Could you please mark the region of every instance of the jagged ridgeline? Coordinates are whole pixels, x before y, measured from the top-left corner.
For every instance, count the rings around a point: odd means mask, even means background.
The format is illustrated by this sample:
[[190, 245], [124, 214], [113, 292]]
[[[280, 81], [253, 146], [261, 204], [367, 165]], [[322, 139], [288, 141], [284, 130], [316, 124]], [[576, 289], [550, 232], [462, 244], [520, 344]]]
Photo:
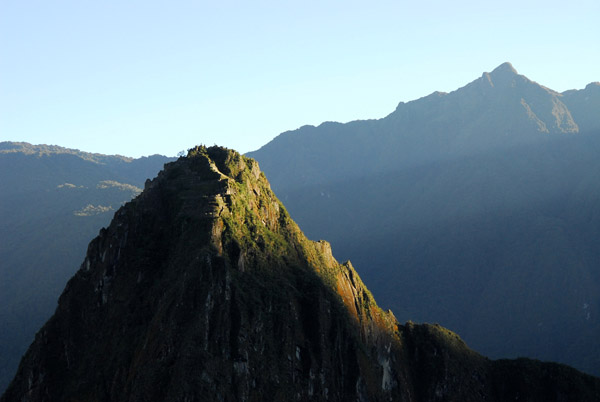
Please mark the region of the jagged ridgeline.
[[525, 360], [493, 362], [470, 350], [455, 334], [436, 325], [399, 325], [391, 312], [381, 311], [349, 262], [340, 265], [333, 257], [328, 243], [308, 241], [274, 195], [255, 161], [228, 149], [197, 147], [177, 161], [166, 165], [156, 179], [147, 182], [144, 192], [117, 211], [111, 225], [90, 243], [83, 265], [66, 286], [55, 314], [39, 332], [1, 401], [280, 401], [303, 400], [328, 401], [481, 401], [527, 400], [532, 401], [591, 401], [600, 399], [600, 381], [566, 366]]

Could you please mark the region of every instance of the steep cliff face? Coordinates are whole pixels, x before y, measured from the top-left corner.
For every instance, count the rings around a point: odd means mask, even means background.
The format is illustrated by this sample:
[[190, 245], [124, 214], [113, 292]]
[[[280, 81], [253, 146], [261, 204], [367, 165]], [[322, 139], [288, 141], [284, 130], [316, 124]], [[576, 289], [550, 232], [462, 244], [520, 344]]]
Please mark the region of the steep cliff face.
[[86, 258], [63, 292], [56, 313], [38, 333], [2, 401], [256, 401], [269, 400], [362, 401], [507, 400], [518, 396], [530, 400], [599, 400], [600, 382], [566, 367], [527, 361], [493, 363], [469, 349], [456, 335], [436, 325], [399, 325], [391, 312], [381, 311], [349, 262], [341, 265], [333, 257], [328, 243], [308, 241], [272, 192], [256, 162], [227, 149], [198, 147], [176, 162], [167, 165], [155, 180], [147, 182], [144, 192], [117, 212], [112, 222], [89, 246]]

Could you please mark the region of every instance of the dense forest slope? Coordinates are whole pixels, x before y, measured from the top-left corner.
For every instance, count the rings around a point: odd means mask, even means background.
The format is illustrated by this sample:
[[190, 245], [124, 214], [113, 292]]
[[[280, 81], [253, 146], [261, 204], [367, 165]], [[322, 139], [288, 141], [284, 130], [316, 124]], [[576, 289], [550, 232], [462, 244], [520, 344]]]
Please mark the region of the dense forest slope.
[[591, 373], [600, 374], [600, 256], [600, 83], [591, 83], [584, 89], [558, 93], [518, 74], [510, 64], [506, 63], [452, 93], [436, 93], [408, 103], [400, 103], [394, 112], [382, 119], [308, 126], [282, 134], [250, 156], [258, 160], [277, 194], [309, 237], [329, 239], [339, 259], [352, 259], [360, 269], [361, 275], [385, 308], [392, 308], [400, 319], [440, 323], [459, 333], [474, 349], [496, 358], [525, 356], [564, 362]]
[[392, 313], [380, 309], [350, 263], [339, 264], [333, 257], [328, 243], [308, 241], [277, 199], [255, 161], [226, 149], [197, 147], [162, 171], [139, 196], [119, 209], [110, 225], [91, 242], [81, 267], [62, 293], [56, 313], [38, 333], [11, 384], [0, 401], [261, 401], [266, 400], [361, 401], [555, 401], [596, 401], [600, 399], [600, 380], [565, 366], [522, 359], [513, 361], [491, 361], [469, 349], [457, 335], [437, 325], [399, 324]]
[[40, 327], [50, 316], [56, 307], [56, 301], [68, 278], [73, 275], [85, 253], [87, 243], [109, 222], [116, 209], [140, 192], [145, 180], [154, 176], [169, 159], [161, 156], [155, 156], [137, 159], [86, 153], [62, 147], [22, 143], [0, 142], [0, 278], [0, 387], [1, 393], [13, 376], [22, 355]]

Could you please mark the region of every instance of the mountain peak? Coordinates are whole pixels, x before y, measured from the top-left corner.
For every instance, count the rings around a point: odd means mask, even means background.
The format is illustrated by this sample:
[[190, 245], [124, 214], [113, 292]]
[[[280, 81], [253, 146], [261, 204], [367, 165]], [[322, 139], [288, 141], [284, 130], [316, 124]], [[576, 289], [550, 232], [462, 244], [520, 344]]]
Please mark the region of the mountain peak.
[[504, 75], [508, 74], [513, 75], [518, 75], [518, 73], [515, 68], [514, 68], [510, 62], [504, 62], [493, 70], [491, 73], [492, 76], [501, 74]]
[[486, 86], [494, 87], [498, 87], [513, 86], [515, 82], [516, 78], [520, 77], [516, 70], [510, 62], [506, 62], [496, 67], [491, 73], [485, 72], [483, 73], [481, 78]]
[[[112, 222], [90, 243], [85, 260], [60, 297], [56, 313], [40, 332], [21, 368], [21, 372], [0, 401], [43, 400], [47, 394], [51, 400], [260, 400], [276, 391], [274, 399], [333, 400], [357, 399], [353, 393], [397, 395], [404, 388], [389, 382], [382, 391], [381, 358], [387, 362], [400, 346], [397, 320], [377, 306], [350, 263], [341, 264], [334, 260], [329, 243], [308, 241], [271, 190], [256, 161], [227, 148], [197, 146], [176, 161], [168, 164], [153, 181], [148, 181], [142, 194], [118, 210]], [[373, 382], [355, 387], [359, 378], [378, 378]], [[104, 359], [107, 349], [114, 358]], [[89, 365], [98, 363], [96, 371]]]
[[[532, 362], [540, 370], [529, 371], [517, 361], [513, 378], [504, 374], [503, 363], [494, 364], [468, 348], [457, 335], [437, 325], [399, 325], [392, 313], [380, 309], [350, 263], [338, 264], [328, 243], [309, 241], [291, 219], [253, 160], [226, 148], [201, 146], [191, 149], [187, 156], [168, 164], [137, 198], [121, 207], [110, 224], [90, 243], [85, 260], [60, 297], [56, 313], [37, 334], [16, 375], [0, 402], [58, 400], [116, 401], [243, 401], [277, 400], [348, 401], [509, 400], [519, 396], [532, 401], [542, 400], [535, 386], [544, 382], [544, 396], [558, 394], [565, 384], [581, 384], [581, 374]], [[587, 395], [600, 387], [600, 383], [591, 381], [585, 386], [570, 391], [574, 400], [594, 400]], [[521, 391], [515, 378], [526, 381], [528, 388]]]

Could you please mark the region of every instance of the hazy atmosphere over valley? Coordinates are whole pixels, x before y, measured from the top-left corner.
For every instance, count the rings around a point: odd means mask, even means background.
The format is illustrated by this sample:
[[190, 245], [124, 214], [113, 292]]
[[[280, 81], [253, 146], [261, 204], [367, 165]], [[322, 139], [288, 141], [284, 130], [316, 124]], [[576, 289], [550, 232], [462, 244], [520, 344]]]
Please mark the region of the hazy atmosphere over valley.
[[6, 1], [0, 9], [0, 401], [264, 400], [457, 401], [485, 400], [600, 401], [600, 201], [600, 25], [600, 3], [591, 1], [484, 4], [467, 1], [414, 4], [405, 2], [241, 3], [174, 2], [28, 3]]

